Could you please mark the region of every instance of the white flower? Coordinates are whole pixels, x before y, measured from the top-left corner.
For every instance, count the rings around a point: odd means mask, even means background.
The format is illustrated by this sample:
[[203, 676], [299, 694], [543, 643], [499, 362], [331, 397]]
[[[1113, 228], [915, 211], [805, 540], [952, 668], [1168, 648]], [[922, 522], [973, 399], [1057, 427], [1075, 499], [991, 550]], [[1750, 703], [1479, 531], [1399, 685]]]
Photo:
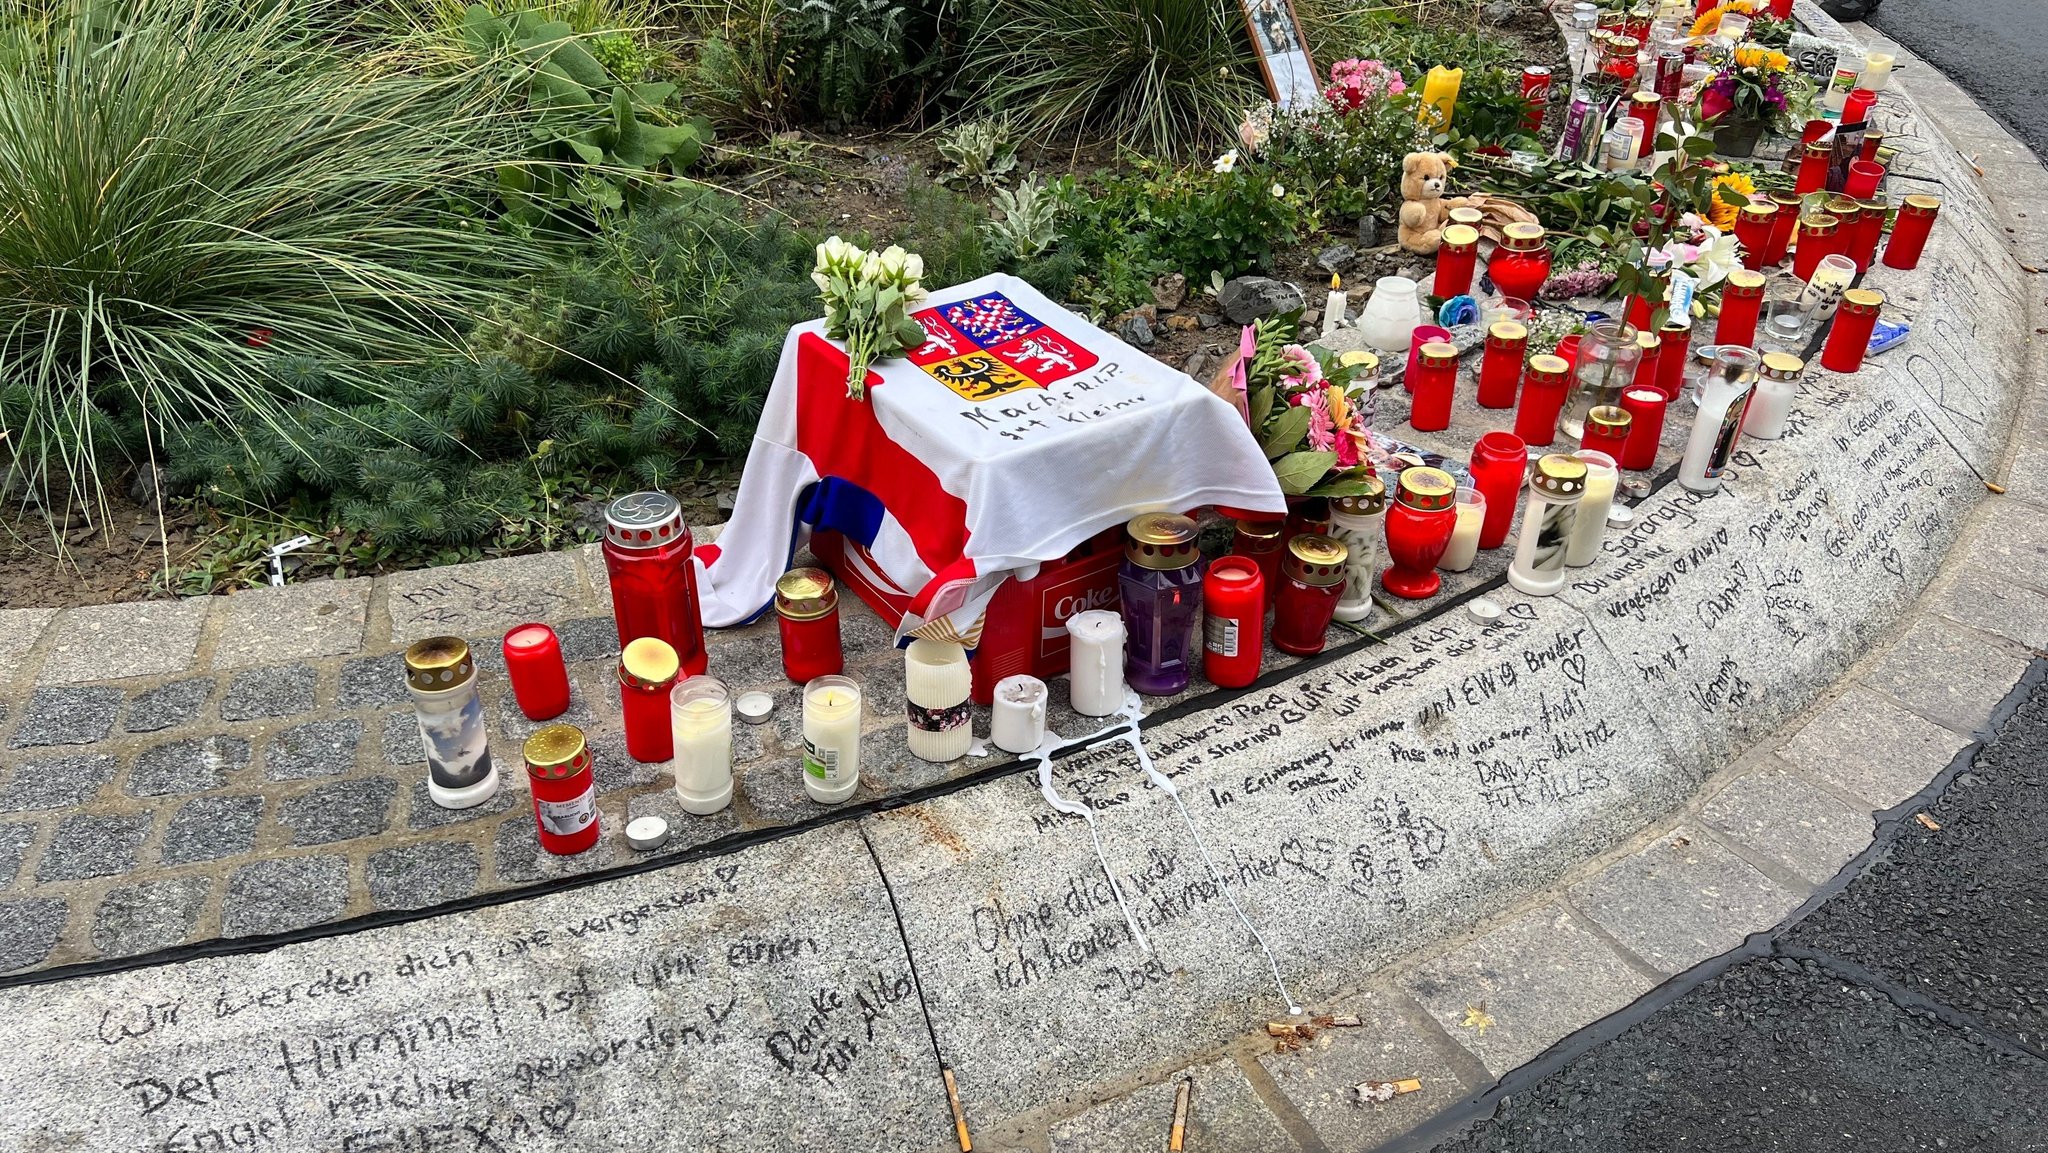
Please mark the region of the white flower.
[[911, 253], [903, 264], [903, 275], [906, 281], [911, 282], [921, 281], [924, 269], [924, 265], [921, 255]]
[[1239, 159], [1239, 154], [1236, 149], [1232, 149], [1219, 156], [1212, 165], [1212, 170], [1219, 174], [1226, 174], [1233, 171]]
[[831, 288], [831, 281], [823, 269], [812, 273], [811, 278], [821, 292], [829, 292]]
[[1286, 193], [1284, 186], [1276, 181], [1271, 187], [1271, 194], [1275, 199], [1283, 198]]

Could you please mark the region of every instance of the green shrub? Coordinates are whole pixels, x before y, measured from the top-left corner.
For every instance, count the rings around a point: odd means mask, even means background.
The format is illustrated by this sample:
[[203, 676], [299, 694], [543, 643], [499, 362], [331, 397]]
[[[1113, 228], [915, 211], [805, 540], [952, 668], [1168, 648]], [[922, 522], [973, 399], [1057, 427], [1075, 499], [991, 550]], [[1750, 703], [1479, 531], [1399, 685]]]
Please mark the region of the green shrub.
[[0, 28], [0, 206], [0, 416], [16, 484], [49, 501], [97, 497], [111, 454], [138, 456], [168, 430], [206, 419], [232, 432], [268, 428], [284, 437], [312, 399], [295, 366], [319, 362], [334, 391], [378, 395], [392, 375], [460, 347], [462, 327], [512, 279], [545, 265], [545, 247], [508, 244], [451, 214], [483, 215], [494, 170], [524, 147], [473, 77], [408, 76], [382, 55], [327, 45], [308, 31], [329, 4], [278, 5], [259, 15], [213, 0], [171, 6], [133, 1], [92, 5], [93, 15]]
[[689, 85], [689, 101], [723, 121], [769, 132], [811, 121], [888, 124], [924, 120], [959, 68], [966, 30], [976, 25], [985, 13], [1009, 0], [689, 0], [703, 40]]
[[978, 79], [974, 97], [983, 105], [1017, 112], [1028, 135], [1097, 132], [1158, 156], [1193, 156], [1217, 151], [1247, 107], [1266, 98], [1253, 66], [1242, 9], [1234, 0], [1003, 0], [976, 28], [970, 50], [968, 74]]

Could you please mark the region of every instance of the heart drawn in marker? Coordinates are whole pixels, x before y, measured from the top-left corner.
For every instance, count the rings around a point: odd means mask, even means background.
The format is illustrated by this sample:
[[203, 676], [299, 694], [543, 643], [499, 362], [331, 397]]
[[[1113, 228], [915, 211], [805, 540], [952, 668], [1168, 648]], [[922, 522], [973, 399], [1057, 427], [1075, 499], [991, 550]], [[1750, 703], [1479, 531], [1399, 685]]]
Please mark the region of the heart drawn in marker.
[[567, 1100], [558, 1105], [543, 1106], [539, 1112], [541, 1123], [557, 1136], [563, 1135], [576, 1116], [577, 1108], [574, 1100]]
[[1586, 661], [1583, 654], [1574, 654], [1565, 658], [1560, 664], [1564, 676], [1575, 685], [1581, 688], [1585, 687]]

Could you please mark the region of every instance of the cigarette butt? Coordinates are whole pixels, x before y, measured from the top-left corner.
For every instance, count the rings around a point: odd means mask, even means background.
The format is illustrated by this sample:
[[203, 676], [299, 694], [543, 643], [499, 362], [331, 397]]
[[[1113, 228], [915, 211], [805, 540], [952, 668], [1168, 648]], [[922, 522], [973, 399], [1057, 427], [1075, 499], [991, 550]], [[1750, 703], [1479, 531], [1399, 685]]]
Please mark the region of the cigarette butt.
[[1270, 1036], [1281, 1037], [1289, 1037], [1298, 1035], [1300, 1030], [1298, 1025], [1289, 1022], [1269, 1021], [1266, 1026], [1266, 1030]]
[[1997, 495], [2006, 495], [2007, 489], [2003, 486], [1986, 480], [1985, 485], [1988, 491]]
[[1422, 1084], [1421, 1079], [1409, 1078], [1410, 1079], [1362, 1082], [1353, 1088], [1361, 1100], [1376, 1103], [1390, 1100], [1396, 1096], [1420, 1091]]
[[1184, 1146], [1186, 1124], [1190, 1102], [1192, 1082], [1191, 1078], [1184, 1078], [1178, 1088], [1170, 1136], [1169, 1153], [1182, 1153]]
[[1358, 1027], [1362, 1025], [1361, 1019], [1353, 1015], [1336, 1015], [1329, 1018], [1327, 1024], [1332, 1027]]
[[1922, 811], [1921, 813], [1916, 813], [1915, 818], [1917, 822], [1930, 831], [1938, 831], [1942, 828], [1938, 823]]
[[942, 1067], [942, 1075], [949, 1105], [953, 1116], [958, 1144], [962, 1153], [972, 1153], [973, 1145], [958, 1093], [954, 1074], [950, 1067]]

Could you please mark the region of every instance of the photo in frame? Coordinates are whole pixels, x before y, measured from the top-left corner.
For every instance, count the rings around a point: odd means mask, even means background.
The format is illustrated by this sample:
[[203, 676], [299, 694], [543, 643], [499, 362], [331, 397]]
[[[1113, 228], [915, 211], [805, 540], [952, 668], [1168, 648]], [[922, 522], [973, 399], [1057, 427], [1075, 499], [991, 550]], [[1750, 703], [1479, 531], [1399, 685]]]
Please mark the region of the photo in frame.
[[1274, 101], [1282, 110], [1308, 106], [1320, 96], [1321, 86], [1298, 19], [1289, 0], [1240, 0], [1267, 85]]

